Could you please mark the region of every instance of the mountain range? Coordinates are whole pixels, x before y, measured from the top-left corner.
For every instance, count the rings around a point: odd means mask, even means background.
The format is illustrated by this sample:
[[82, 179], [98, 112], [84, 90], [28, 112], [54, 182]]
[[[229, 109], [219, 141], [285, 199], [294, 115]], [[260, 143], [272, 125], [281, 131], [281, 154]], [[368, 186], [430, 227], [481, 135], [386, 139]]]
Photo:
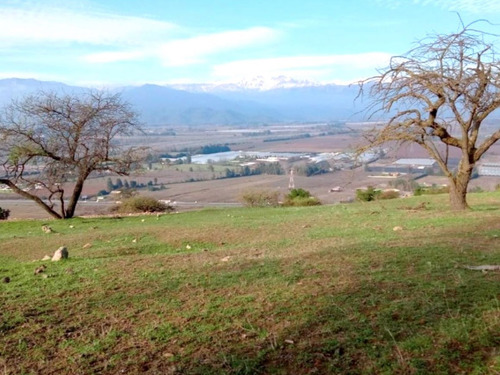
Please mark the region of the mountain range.
[[[356, 121], [362, 118], [361, 112], [366, 105], [360, 99], [356, 99], [359, 87], [330, 84], [321, 84], [308, 81], [301, 81], [286, 77], [276, 77], [272, 79], [257, 78], [237, 83], [213, 84], [192, 84], [127, 86], [111, 90], [121, 93], [123, 99], [130, 103], [140, 115], [145, 126], [156, 127], [217, 125], [249, 126], [273, 123], [321, 122], [340, 121]], [[71, 86], [58, 82], [40, 81], [32, 79], [9, 78], [0, 80], [0, 106], [4, 106], [14, 99], [39, 91], [51, 91], [69, 93], [77, 93], [88, 89], [83, 87]]]

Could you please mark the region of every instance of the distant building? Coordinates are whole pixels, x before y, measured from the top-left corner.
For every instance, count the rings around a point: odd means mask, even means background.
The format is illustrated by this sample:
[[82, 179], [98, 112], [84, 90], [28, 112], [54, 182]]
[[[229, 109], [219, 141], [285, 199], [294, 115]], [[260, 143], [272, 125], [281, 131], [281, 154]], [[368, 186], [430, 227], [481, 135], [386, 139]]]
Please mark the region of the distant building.
[[500, 163], [483, 163], [477, 167], [477, 171], [479, 176], [500, 176]]
[[396, 160], [392, 163], [386, 164], [378, 163], [374, 163], [367, 165], [366, 170], [370, 172], [379, 172], [386, 173], [391, 175], [396, 176], [401, 173], [408, 174], [408, 173], [413, 174], [418, 173], [433, 174], [437, 172], [439, 168], [437, 163], [435, 160], [426, 158], [404, 158]]
[[427, 158], [405, 158], [401, 159], [398, 159], [392, 164], [406, 166], [410, 167], [414, 169], [419, 169], [432, 168], [436, 166], [437, 166], [437, 162], [433, 159]]

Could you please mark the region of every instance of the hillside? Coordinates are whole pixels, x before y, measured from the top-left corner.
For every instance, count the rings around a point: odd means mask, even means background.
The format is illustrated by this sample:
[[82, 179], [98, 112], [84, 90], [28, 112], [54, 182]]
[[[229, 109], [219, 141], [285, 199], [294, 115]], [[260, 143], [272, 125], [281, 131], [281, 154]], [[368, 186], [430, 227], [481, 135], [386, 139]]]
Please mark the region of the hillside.
[[[370, 203], [301, 208], [221, 209], [156, 216], [75, 219], [47, 222], [55, 232], [43, 234], [41, 221], [0, 221], [0, 278], [10, 277], [10, 283], [0, 283], [0, 367], [4, 374], [118, 374], [315, 374], [494, 374], [500, 372], [500, 271], [482, 272], [463, 268], [468, 265], [500, 264], [500, 193], [470, 194], [471, 212], [459, 213], [448, 211], [445, 196], [429, 196]], [[61, 262], [37, 261], [63, 245], [68, 247], [70, 259]], [[43, 263], [48, 268], [35, 276], [34, 270]]]

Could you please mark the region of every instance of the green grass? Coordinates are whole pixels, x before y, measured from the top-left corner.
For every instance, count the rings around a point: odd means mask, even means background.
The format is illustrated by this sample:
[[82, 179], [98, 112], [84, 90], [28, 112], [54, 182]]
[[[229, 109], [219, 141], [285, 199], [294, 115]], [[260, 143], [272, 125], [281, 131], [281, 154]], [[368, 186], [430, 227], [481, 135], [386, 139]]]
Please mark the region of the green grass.
[[[335, 206], [207, 210], [160, 216], [84, 219], [78, 218], [67, 221], [8, 221], [0, 223], [0, 278], [10, 277], [11, 283], [0, 283], [0, 373], [5, 374], [34, 374], [57, 373], [94, 374], [140, 373], [183, 374], [500, 374], [500, 272], [481, 272], [464, 269], [464, 265], [500, 264], [500, 193], [483, 193], [470, 195], [471, 210], [462, 214], [447, 210], [446, 195]], [[68, 247], [70, 259], [56, 263], [39, 261], [63, 245]], [[34, 275], [34, 269], [43, 263], [48, 267], [43, 274]], [[40, 227], [47, 222], [55, 232], [45, 235]], [[421, 202], [428, 202], [425, 209], [419, 209]]]

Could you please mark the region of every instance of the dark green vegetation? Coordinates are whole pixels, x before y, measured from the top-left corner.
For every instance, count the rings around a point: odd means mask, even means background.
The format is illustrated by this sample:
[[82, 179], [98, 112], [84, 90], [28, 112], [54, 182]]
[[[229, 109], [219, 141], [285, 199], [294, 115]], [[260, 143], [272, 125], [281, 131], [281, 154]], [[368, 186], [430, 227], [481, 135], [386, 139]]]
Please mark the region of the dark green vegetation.
[[283, 204], [285, 206], [316, 206], [322, 203], [316, 198], [312, 196], [310, 192], [301, 188], [296, 189], [291, 189], [289, 193], [285, 197]]
[[151, 197], [141, 196], [135, 196], [123, 200], [120, 204], [116, 205], [113, 209], [113, 212], [122, 213], [160, 213], [169, 211], [173, 211], [173, 207], [170, 206], [156, 199]]
[[[500, 193], [470, 194], [472, 210], [459, 213], [442, 206], [447, 197], [438, 195], [346, 205], [305, 207], [210, 210], [172, 215], [51, 221], [54, 234], [43, 234], [40, 221], [9, 221], [0, 223], [0, 278], [10, 277], [10, 283], [0, 283], [0, 368], [3, 374], [46, 374], [53, 373], [96, 374], [140, 373], [163, 374], [494, 374], [500, 372], [500, 273], [467, 270], [464, 265], [500, 264]], [[36, 261], [64, 244], [69, 249], [70, 259], [56, 263]], [[44, 262], [48, 269], [36, 276], [33, 270]]]
[[0, 206], [0, 220], [7, 220], [10, 215], [10, 210], [8, 209], [2, 209]]

